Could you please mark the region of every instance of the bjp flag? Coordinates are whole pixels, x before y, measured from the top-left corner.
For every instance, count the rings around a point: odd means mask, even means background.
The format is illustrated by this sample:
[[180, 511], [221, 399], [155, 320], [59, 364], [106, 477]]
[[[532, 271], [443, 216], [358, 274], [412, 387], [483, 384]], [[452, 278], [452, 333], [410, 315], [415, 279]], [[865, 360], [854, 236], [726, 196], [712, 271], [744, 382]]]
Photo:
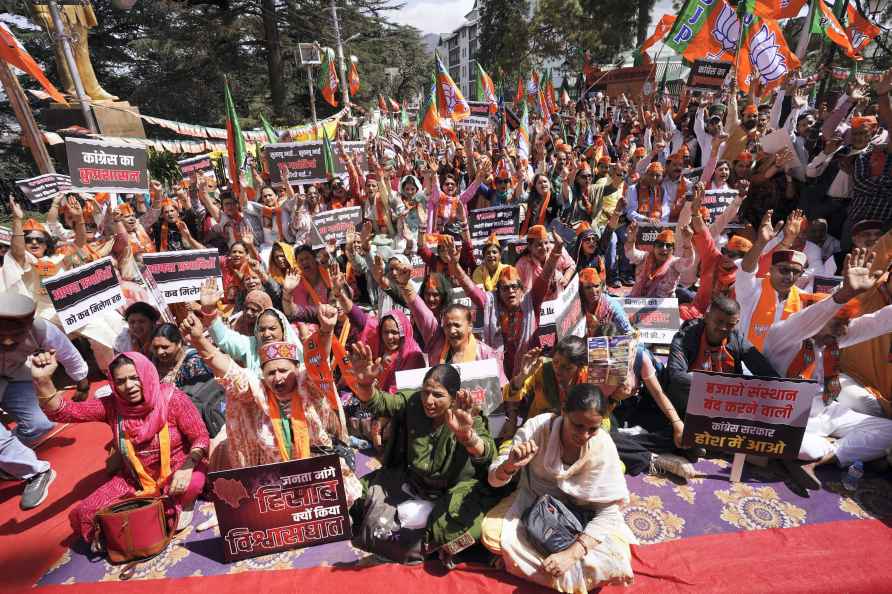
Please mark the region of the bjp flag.
[[348, 80], [349, 90], [350, 94], [354, 96], [359, 93], [360, 89], [360, 80], [359, 76], [356, 62], [352, 62], [348, 76]]
[[797, 17], [802, 9], [807, 4], [807, 0], [756, 0], [755, 7], [755, 14], [764, 18], [772, 18], [777, 20]]
[[864, 49], [881, 33], [881, 29], [861, 14], [853, 4], [849, 3], [847, 7], [847, 25], [845, 29], [848, 38], [849, 38], [851, 45], [858, 54], [862, 54]]
[[719, 0], [707, 6], [699, 0], [687, 0], [681, 10], [664, 42], [668, 46], [680, 54], [688, 61], [692, 62], [697, 59], [713, 61], [734, 61], [740, 30], [740, 22], [734, 9], [724, 0]]
[[477, 87], [476, 91], [477, 97], [477, 101], [486, 102], [489, 106], [490, 113], [496, 113], [498, 110], [498, 100], [496, 96], [495, 86], [491, 78], [477, 62]]
[[419, 112], [419, 118], [418, 127], [432, 136], [437, 136], [440, 132], [440, 117], [436, 105], [436, 79], [433, 79], [432, 81], [430, 94], [426, 103]]
[[450, 118], [456, 121], [462, 120], [470, 116], [470, 108], [461, 91], [452, 79], [437, 54], [436, 59], [436, 80], [437, 84], [436, 93], [436, 102], [439, 115], [444, 118]]
[[321, 50], [322, 61], [320, 68], [320, 78], [318, 84], [321, 93], [326, 102], [333, 107], [338, 107], [337, 93], [338, 89], [338, 77], [337, 70], [335, 66], [335, 58], [334, 51], [330, 48], [326, 47]]
[[799, 59], [790, 49], [785, 40], [782, 30], [776, 20], [761, 18], [755, 15], [749, 15], [749, 22], [745, 27], [738, 72], [738, 86], [742, 92], [748, 92], [751, 84], [757, 81], [763, 94], [781, 84], [787, 75], [801, 65]]
[[823, 0], [816, 0], [818, 9], [815, 11], [811, 26], [811, 32], [817, 34], [824, 34], [832, 41], [841, 48], [848, 57], [857, 60], [861, 60], [862, 58], [852, 45], [848, 36], [830, 6]]

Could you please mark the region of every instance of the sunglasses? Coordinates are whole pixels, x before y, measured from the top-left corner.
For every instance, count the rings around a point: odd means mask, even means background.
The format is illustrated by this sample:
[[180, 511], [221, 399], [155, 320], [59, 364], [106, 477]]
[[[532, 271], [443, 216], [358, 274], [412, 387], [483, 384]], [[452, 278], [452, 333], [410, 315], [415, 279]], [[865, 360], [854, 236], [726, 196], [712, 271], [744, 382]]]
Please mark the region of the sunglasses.
[[730, 259], [735, 260], [742, 258], [745, 255], [741, 252], [733, 251], [722, 248], [722, 254]]
[[25, 237], [25, 243], [29, 243], [46, 244], [47, 240], [44, 237], [31, 235]]
[[582, 240], [585, 242], [590, 242], [594, 243], [596, 239], [597, 238], [593, 235], [591, 235], [586, 237]]
[[674, 243], [663, 242], [661, 241], [657, 241], [655, 242], [654, 243], [654, 247], [659, 248], [671, 249], [674, 247]]
[[522, 285], [518, 283], [514, 283], [512, 284], [499, 284], [498, 287], [500, 291], [507, 292], [519, 291], [522, 289]]

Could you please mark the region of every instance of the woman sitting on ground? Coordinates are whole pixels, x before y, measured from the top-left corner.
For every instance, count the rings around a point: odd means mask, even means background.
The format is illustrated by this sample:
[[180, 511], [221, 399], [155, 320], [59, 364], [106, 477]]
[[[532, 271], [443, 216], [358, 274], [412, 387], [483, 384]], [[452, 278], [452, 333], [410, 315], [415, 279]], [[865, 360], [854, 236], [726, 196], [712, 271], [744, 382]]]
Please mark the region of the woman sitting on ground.
[[140, 353], [128, 352], [117, 355], [109, 365], [109, 380], [114, 391], [110, 397], [76, 402], [64, 399], [53, 384], [52, 376], [58, 366], [54, 352], [42, 352], [31, 356], [32, 376], [39, 402], [50, 420], [64, 423], [105, 422], [112, 428], [113, 442], [124, 460], [124, 467], [116, 475], [80, 502], [69, 515], [73, 529], [97, 552], [102, 549], [93, 525], [96, 512], [122, 498], [137, 495], [155, 496], [166, 495], [165, 504], [169, 526], [181, 530], [190, 524], [194, 502], [202, 490], [205, 482], [205, 461], [209, 446], [209, 435], [200, 415], [187, 395], [169, 384], [162, 383], [152, 362]]
[[[181, 330], [211, 369], [226, 394], [226, 456], [229, 468], [240, 468], [300, 459], [335, 453], [341, 455], [341, 468], [348, 505], [361, 495], [361, 486], [353, 470], [355, 455], [346, 445], [348, 438], [344, 414], [330, 372], [325, 364], [324, 380], [316, 377], [303, 365], [297, 344], [281, 341], [264, 343], [260, 348], [260, 377], [241, 366], [215, 346], [204, 334], [204, 328], [196, 315], [190, 314], [181, 325]], [[329, 361], [332, 335], [337, 316], [335, 307], [322, 304], [319, 309], [320, 330], [310, 339], [319, 345], [318, 354], [320, 361]]]
[[[517, 472], [521, 472], [517, 490], [489, 512], [483, 522], [482, 542], [491, 552], [501, 557], [508, 572], [533, 582], [565, 592], [591, 591], [607, 584], [629, 584], [633, 580], [630, 545], [637, 542], [621, 515], [621, 506], [628, 500], [629, 494], [623, 475], [622, 466], [613, 442], [601, 427], [609, 403], [596, 386], [580, 383], [569, 390], [560, 415], [549, 413], [530, 418], [516, 433], [510, 450], [499, 456], [489, 468], [489, 484], [496, 489], [508, 484]], [[524, 525], [524, 513], [546, 494], [558, 500], [573, 512], [584, 529], [569, 547], [559, 551], [540, 552], [532, 543]], [[585, 584], [579, 584], [580, 569]]]
[[[402, 492], [407, 494], [403, 501], [413, 501], [412, 513], [400, 518], [402, 528], [425, 528], [422, 554], [438, 552], [444, 563], [450, 567], [452, 556], [472, 545], [480, 537], [480, 523], [484, 515], [500, 498], [499, 492], [486, 485], [486, 473], [496, 449], [484, 416], [473, 413], [469, 395], [460, 388], [460, 378], [456, 368], [448, 364], [436, 365], [427, 372], [420, 390], [408, 390], [390, 394], [377, 389], [377, 380], [381, 372], [381, 359], [373, 359], [371, 349], [360, 342], [352, 347], [352, 359], [356, 381], [356, 396], [364, 402], [373, 415], [390, 417], [394, 428], [394, 435], [384, 459], [384, 467], [363, 478], [364, 495], [375, 486], [385, 489], [388, 500], [399, 499]], [[368, 503], [362, 502], [354, 512], [366, 516]], [[378, 518], [365, 518], [363, 522], [374, 521]]]

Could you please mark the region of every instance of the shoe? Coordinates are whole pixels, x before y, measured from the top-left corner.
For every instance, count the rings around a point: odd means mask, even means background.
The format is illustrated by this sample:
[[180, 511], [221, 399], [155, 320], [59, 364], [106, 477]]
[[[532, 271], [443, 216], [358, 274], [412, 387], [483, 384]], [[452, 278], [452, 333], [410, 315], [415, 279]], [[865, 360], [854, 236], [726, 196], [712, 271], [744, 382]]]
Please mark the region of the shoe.
[[56, 479], [56, 473], [52, 468], [28, 479], [20, 500], [20, 508], [23, 510], [33, 509], [42, 503], [46, 498], [48, 494], [48, 487]]
[[612, 288], [618, 288], [622, 287], [622, 282], [618, 279], [614, 279], [609, 282], [609, 287]]
[[652, 467], [658, 471], [665, 471], [687, 480], [696, 477], [697, 473], [692, 463], [688, 462], [682, 457], [674, 454], [664, 453], [652, 458]]
[[621, 282], [622, 286], [631, 287], [635, 285], [635, 280], [632, 278], [625, 278], [621, 280]]

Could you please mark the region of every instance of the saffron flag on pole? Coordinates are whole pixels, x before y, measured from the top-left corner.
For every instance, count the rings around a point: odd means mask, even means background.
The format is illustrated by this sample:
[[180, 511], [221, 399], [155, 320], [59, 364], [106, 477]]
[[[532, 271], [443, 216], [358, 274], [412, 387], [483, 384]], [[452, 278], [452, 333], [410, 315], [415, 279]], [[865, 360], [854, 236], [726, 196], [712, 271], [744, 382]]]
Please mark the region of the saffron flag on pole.
[[436, 55], [436, 79], [437, 83], [436, 96], [437, 108], [441, 117], [445, 118], [449, 118], [456, 121], [462, 120], [470, 116], [470, 108], [462, 93], [449, 74], [438, 55]]
[[862, 60], [861, 56], [857, 53], [844, 29], [831, 8], [824, 0], [815, 0], [818, 8], [814, 13], [811, 25], [811, 32], [814, 34], [825, 35], [832, 41], [841, 48], [848, 57], [857, 60]]
[[544, 90], [545, 100], [550, 113], [553, 114], [557, 113], [559, 110], [556, 94], [552, 78], [551, 71], [549, 70], [546, 75]]
[[681, 10], [669, 34], [664, 41], [666, 45], [680, 54], [690, 63], [697, 59], [712, 61], [734, 61], [740, 32], [740, 22], [734, 9], [724, 0], [719, 0], [707, 5], [699, 0], [687, 0]]
[[514, 109], [520, 109], [520, 103], [524, 100], [525, 92], [524, 77], [521, 75], [518, 79], [515, 97], [514, 100]]
[[777, 20], [797, 17], [802, 9], [808, 4], [807, 0], [756, 0], [755, 9], [755, 13], [759, 16], [765, 18], [772, 18]]
[[246, 157], [245, 141], [242, 133], [229, 86], [228, 79], [224, 79], [227, 136], [226, 140], [229, 171], [231, 185], [234, 195], [238, 198], [241, 194], [241, 185], [240, 176], [245, 171]]
[[672, 28], [676, 20], [676, 15], [664, 14], [658, 22], [654, 32], [642, 45], [639, 51], [643, 54], [648, 49], [657, 43], [661, 41]]
[[777, 21], [773, 19], [759, 17], [753, 14], [747, 14], [744, 19], [743, 42], [740, 49], [741, 53], [737, 75], [740, 91], [748, 92], [751, 84], [757, 76], [762, 93], [769, 91], [782, 83], [786, 76], [801, 65], [799, 59], [790, 49], [786, 42], [782, 31]]
[[485, 71], [477, 62], [477, 88], [476, 90], [477, 100], [488, 104], [490, 113], [495, 113], [498, 109], [498, 101], [495, 90], [495, 86], [490, 76]]
[[391, 97], [388, 97], [389, 106], [390, 108], [390, 112], [394, 114], [399, 112], [400, 110], [400, 104]]
[[854, 50], [860, 54], [863, 54], [863, 50], [881, 33], [881, 29], [861, 14], [851, 1], [847, 6], [847, 25], [845, 30], [848, 37]]
[[332, 107], [337, 107], [338, 103], [337, 97], [338, 85], [338, 77], [337, 70], [335, 66], [335, 59], [334, 50], [328, 47], [323, 47], [320, 52], [321, 56], [320, 77], [318, 82], [318, 86], [323, 97]]
[[383, 113], [388, 113], [389, 111], [388, 105], [383, 95], [379, 93], [377, 101], [379, 110]]
[[351, 97], [358, 94], [361, 88], [357, 65], [357, 64], [354, 60], [356, 56], [351, 56], [351, 66], [348, 75], [348, 86]]
[[0, 23], [0, 59], [14, 67], [32, 76], [57, 103], [67, 104], [66, 100], [56, 87], [47, 79], [43, 71], [17, 39], [5, 23]]

